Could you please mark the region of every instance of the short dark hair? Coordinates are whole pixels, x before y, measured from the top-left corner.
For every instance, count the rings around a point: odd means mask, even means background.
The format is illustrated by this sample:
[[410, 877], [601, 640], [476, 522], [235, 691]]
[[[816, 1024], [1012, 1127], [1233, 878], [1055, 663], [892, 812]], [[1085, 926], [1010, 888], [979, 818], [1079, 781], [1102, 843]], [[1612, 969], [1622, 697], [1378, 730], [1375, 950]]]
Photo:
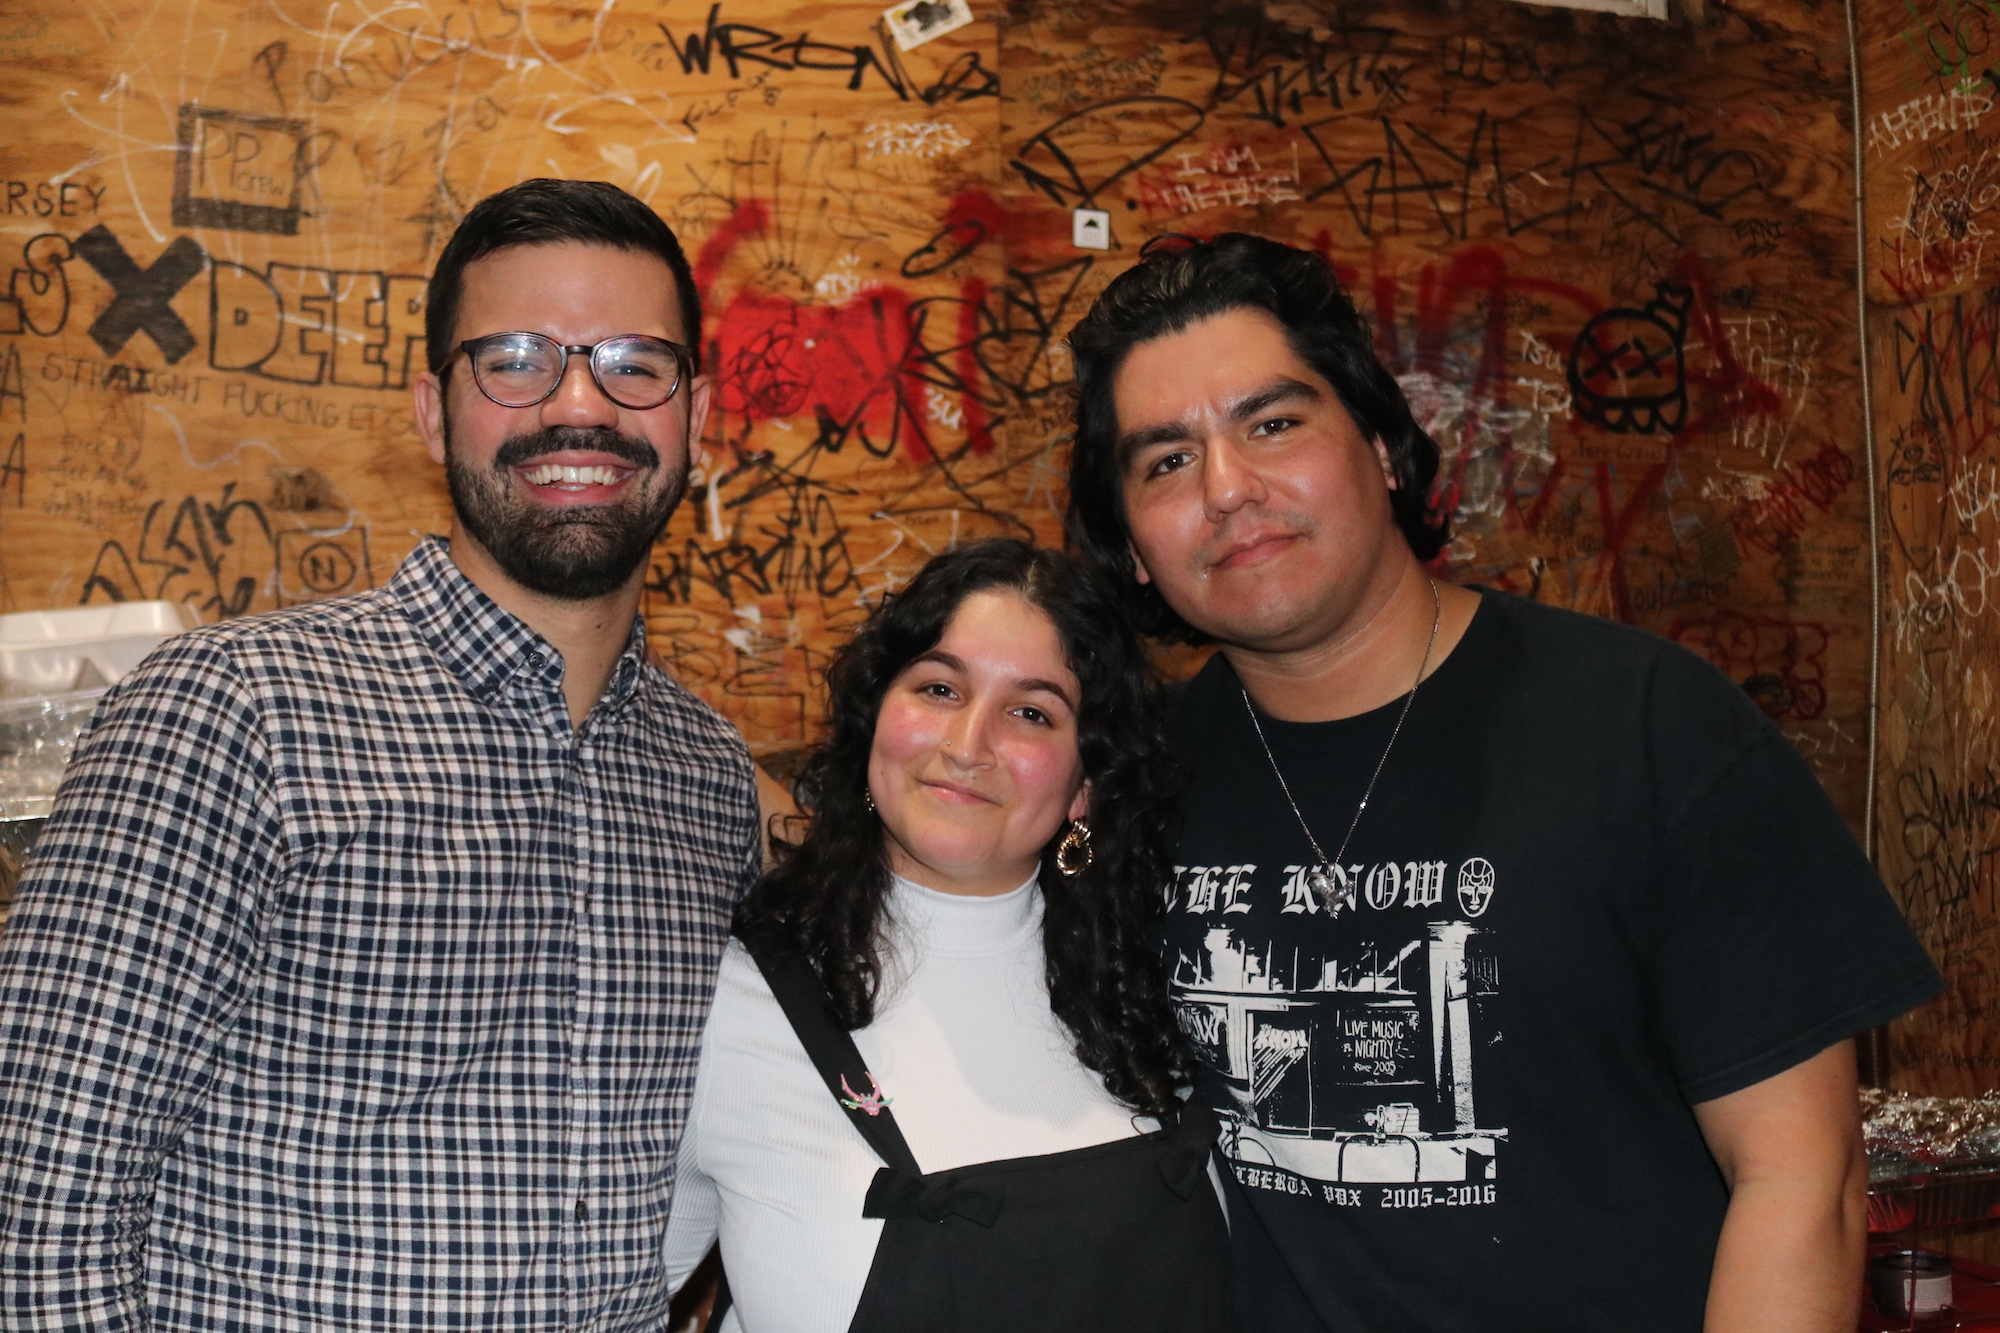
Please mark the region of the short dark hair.
[[1147, 242], [1138, 264], [1112, 281], [1068, 337], [1076, 374], [1075, 428], [1065, 529], [1069, 544], [1124, 590], [1126, 606], [1144, 632], [1166, 640], [1199, 643], [1206, 639], [1168, 607], [1154, 585], [1137, 583], [1116, 448], [1118, 433], [1112, 383], [1132, 347], [1234, 309], [1261, 309], [1277, 319], [1295, 353], [1328, 382], [1366, 439], [1384, 443], [1398, 487], [1391, 494], [1392, 515], [1419, 562], [1433, 559], [1449, 537], [1448, 517], [1434, 510], [1429, 496], [1441, 462], [1439, 447], [1415, 420], [1400, 386], [1376, 355], [1371, 335], [1326, 257], [1250, 234], [1225, 233], [1207, 242], [1171, 234]]
[[1175, 1019], [1156, 943], [1172, 871], [1170, 841], [1180, 786], [1154, 674], [1136, 635], [1119, 613], [1115, 595], [1079, 558], [1013, 539], [991, 538], [932, 558], [905, 589], [886, 598], [829, 664], [828, 736], [799, 772], [797, 796], [812, 818], [797, 843], [773, 836], [780, 858], [739, 904], [737, 932], [787, 943], [810, 959], [826, 986], [836, 1015], [849, 1029], [870, 1024], [882, 975], [890, 880], [885, 830], [869, 799], [868, 767], [879, 713], [892, 682], [916, 659], [936, 646], [965, 600], [986, 590], [1009, 590], [1049, 617], [1081, 689], [1076, 724], [1079, 759], [1091, 788], [1090, 863], [1074, 878], [1059, 871], [1054, 838], [1042, 852], [1043, 939], [1050, 1006], [1074, 1039], [1076, 1054], [1115, 1098], [1135, 1110], [1157, 1115], [1173, 1107], [1192, 1070], [1191, 1053]]
[[434, 374], [443, 375], [456, 352], [455, 326], [463, 288], [463, 270], [473, 261], [513, 246], [573, 242], [652, 254], [663, 260], [672, 272], [686, 338], [698, 366], [701, 346], [701, 309], [690, 265], [674, 233], [649, 206], [609, 182], [534, 178], [487, 196], [468, 212], [442, 251], [428, 286], [425, 317], [428, 366]]

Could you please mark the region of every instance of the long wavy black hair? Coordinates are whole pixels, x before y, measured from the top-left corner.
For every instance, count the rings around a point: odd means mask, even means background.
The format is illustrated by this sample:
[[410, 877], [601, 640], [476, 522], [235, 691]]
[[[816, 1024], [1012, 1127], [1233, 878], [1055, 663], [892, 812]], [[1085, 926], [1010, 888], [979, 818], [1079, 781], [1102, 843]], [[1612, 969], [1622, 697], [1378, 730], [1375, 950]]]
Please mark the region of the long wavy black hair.
[[1075, 1039], [1075, 1052], [1122, 1104], [1155, 1116], [1172, 1108], [1193, 1067], [1188, 1046], [1175, 1021], [1156, 944], [1172, 870], [1169, 843], [1178, 785], [1153, 672], [1112, 591], [1078, 558], [1005, 538], [960, 547], [932, 559], [903, 591], [884, 600], [828, 668], [829, 734], [797, 778], [797, 795], [810, 820], [800, 840], [773, 839], [780, 859], [747, 894], [736, 913], [738, 934], [776, 939], [800, 949], [823, 979], [840, 1022], [853, 1029], [872, 1022], [883, 971], [890, 879], [885, 829], [868, 802], [868, 766], [879, 711], [889, 687], [911, 662], [937, 645], [958, 608], [976, 592], [1008, 590], [1050, 618], [1081, 691], [1077, 721], [1080, 762], [1091, 789], [1090, 864], [1072, 879], [1054, 861], [1060, 833], [1042, 851], [1043, 935], [1050, 1006]]

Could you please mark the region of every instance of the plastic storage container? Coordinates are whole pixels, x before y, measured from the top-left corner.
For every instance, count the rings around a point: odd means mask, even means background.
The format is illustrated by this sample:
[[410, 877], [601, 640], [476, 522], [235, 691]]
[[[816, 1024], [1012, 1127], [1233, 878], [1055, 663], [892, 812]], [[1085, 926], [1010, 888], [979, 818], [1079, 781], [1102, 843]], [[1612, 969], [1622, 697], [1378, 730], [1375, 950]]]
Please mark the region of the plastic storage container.
[[62, 694], [113, 684], [165, 638], [195, 624], [194, 618], [181, 605], [166, 601], [147, 601], [53, 611], [35, 611], [0, 616], [0, 696], [16, 698]]
[[4, 917], [23, 863], [49, 812], [69, 756], [103, 693], [167, 637], [195, 624], [195, 618], [174, 602], [152, 601], [0, 615], [0, 922]]

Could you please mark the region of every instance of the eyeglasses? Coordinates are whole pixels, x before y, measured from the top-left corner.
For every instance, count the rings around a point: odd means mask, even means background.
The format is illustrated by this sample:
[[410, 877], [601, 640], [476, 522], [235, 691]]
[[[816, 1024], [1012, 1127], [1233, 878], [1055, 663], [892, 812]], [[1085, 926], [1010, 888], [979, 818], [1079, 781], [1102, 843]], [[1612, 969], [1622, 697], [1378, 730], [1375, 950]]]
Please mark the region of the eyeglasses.
[[460, 346], [470, 360], [476, 384], [487, 397], [503, 407], [518, 408], [534, 406], [555, 393], [565, 375], [570, 355], [586, 355], [594, 383], [611, 402], [635, 411], [658, 407], [673, 397], [693, 356], [687, 347], [649, 335], [622, 335], [591, 345], [563, 345], [546, 336], [529, 332], [503, 332], [465, 341]]

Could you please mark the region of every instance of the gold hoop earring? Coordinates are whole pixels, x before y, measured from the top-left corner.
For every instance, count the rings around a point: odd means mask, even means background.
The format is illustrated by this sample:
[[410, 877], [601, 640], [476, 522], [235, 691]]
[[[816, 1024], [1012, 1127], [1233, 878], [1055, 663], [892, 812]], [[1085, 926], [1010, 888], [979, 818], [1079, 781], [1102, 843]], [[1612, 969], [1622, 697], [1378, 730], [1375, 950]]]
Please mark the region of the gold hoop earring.
[[1058, 868], [1066, 878], [1075, 878], [1088, 868], [1093, 858], [1089, 828], [1086, 820], [1080, 819], [1073, 822], [1058, 846], [1055, 859]]

